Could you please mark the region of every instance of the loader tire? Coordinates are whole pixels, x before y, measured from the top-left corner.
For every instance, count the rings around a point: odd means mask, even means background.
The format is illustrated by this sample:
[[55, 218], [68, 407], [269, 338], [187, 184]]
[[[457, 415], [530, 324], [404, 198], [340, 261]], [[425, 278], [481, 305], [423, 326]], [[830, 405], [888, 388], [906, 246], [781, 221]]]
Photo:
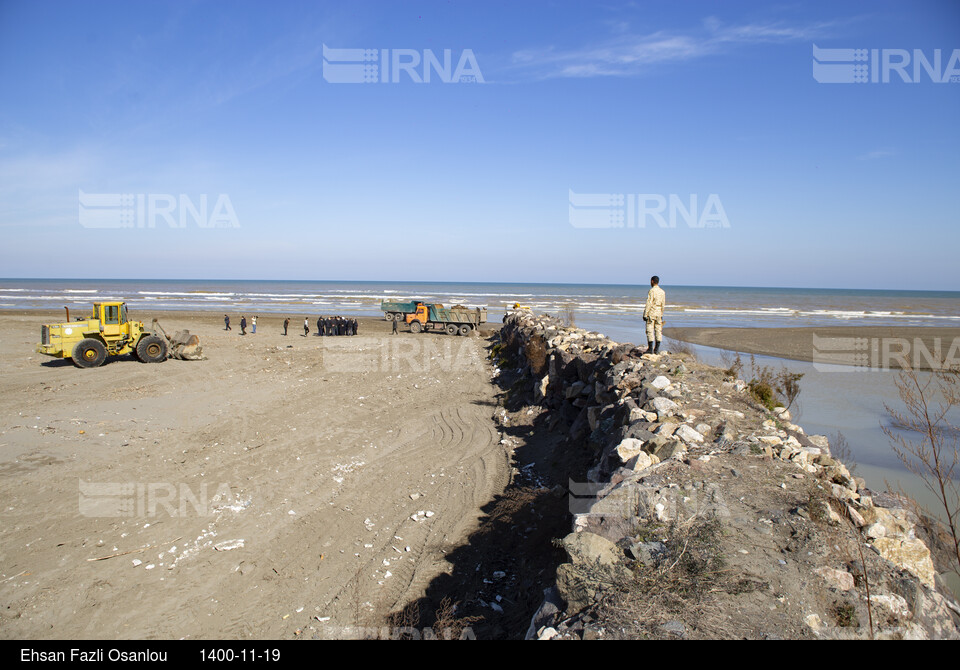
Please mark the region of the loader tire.
[[71, 358], [76, 366], [82, 368], [93, 368], [102, 365], [106, 359], [107, 354], [105, 346], [98, 340], [91, 338], [85, 338], [78, 343], [73, 349]]
[[136, 347], [136, 354], [138, 359], [145, 363], [152, 363], [161, 362], [165, 360], [167, 356], [167, 346], [165, 341], [160, 337], [152, 335], [141, 338]]

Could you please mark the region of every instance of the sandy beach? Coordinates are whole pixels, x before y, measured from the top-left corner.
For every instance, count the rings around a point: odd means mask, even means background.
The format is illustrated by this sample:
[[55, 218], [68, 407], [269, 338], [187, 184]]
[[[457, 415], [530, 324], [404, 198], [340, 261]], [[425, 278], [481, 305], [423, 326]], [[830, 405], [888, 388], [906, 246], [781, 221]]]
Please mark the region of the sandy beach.
[[[3, 521], [0, 531], [0, 638], [290, 638], [340, 626], [379, 624], [381, 616], [420, 596], [431, 579], [448, 568], [444, 555], [475, 527], [481, 508], [507, 483], [510, 468], [492, 417], [495, 403], [485, 339], [434, 334], [390, 336], [390, 324], [380, 319], [361, 319], [358, 337], [302, 337], [302, 317], [292, 318], [289, 336], [282, 336], [281, 317], [261, 317], [256, 335], [239, 336], [239, 315], [232, 315], [233, 331], [224, 331], [222, 313], [158, 313], [167, 332], [186, 327], [200, 336], [207, 361], [143, 364], [123, 356], [91, 371], [34, 353], [42, 322], [62, 320], [61, 311], [4, 313], [0, 319], [0, 366], [5, 384], [0, 399], [0, 481]], [[148, 323], [152, 314], [135, 314]]]
[[960, 328], [923, 327], [849, 326], [832, 327], [776, 328], [669, 328], [664, 330], [665, 337], [700, 345], [751, 354], [763, 355], [816, 363], [899, 369], [904, 359], [917, 370], [936, 369], [936, 361], [960, 363]]

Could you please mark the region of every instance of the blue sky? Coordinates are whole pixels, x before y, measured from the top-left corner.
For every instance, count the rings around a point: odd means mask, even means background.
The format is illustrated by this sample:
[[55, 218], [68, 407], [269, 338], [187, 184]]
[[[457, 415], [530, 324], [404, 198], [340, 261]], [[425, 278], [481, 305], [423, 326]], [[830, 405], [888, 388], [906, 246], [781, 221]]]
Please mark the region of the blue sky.
[[[942, 73], [960, 44], [960, 4], [953, 2], [643, 2], [629, 3], [571, 2], [58, 2], [1, 0], [0, 22], [0, 276], [640, 283], [656, 273], [668, 284], [943, 289], [959, 288], [960, 83], [906, 82], [825, 85], [812, 77], [812, 46], [940, 53]], [[332, 83], [324, 79], [323, 47], [412, 51], [420, 56], [471, 53], [484, 82], [415, 83], [402, 71], [395, 83]], [[239, 227], [200, 228], [191, 218], [176, 230], [154, 216], [155, 227], [106, 229], [80, 225], [79, 192], [185, 197], [194, 205], [226, 195]], [[695, 228], [680, 219], [675, 227], [582, 228], [572, 225], [571, 194], [648, 194], [702, 204], [714, 193], [730, 226]]]

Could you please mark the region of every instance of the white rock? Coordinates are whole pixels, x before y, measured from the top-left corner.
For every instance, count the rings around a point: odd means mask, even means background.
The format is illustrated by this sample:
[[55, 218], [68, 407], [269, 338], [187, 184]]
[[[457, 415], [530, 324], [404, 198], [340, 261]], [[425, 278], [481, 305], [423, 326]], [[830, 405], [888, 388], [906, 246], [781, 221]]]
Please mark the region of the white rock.
[[777, 407], [773, 409], [773, 414], [779, 418], [785, 421], [790, 421], [792, 417], [790, 413], [786, 408], [782, 407]]
[[558, 635], [558, 631], [552, 627], [549, 627], [542, 629], [538, 635], [538, 640], [549, 640]]
[[617, 446], [616, 451], [621, 463], [625, 464], [640, 453], [643, 453], [643, 443], [641, 440], [634, 438], [626, 438]]
[[872, 595], [869, 603], [881, 606], [898, 618], [906, 618], [910, 616], [910, 610], [907, 601], [902, 597], [898, 595]]
[[650, 384], [659, 390], [661, 390], [669, 386], [670, 386], [671, 382], [666, 376], [660, 375], [654, 379]]
[[674, 434], [685, 442], [703, 443], [704, 439], [703, 436], [698, 432], [686, 424], [681, 424]]
[[655, 456], [642, 451], [626, 463], [626, 466], [638, 472], [647, 468], [659, 462], [659, 459]]
[[238, 548], [243, 548], [245, 543], [244, 539], [237, 539], [233, 540], [228, 540], [215, 544], [213, 548], [217, 551], [227, 551]]
[[679, 406], [670, 399], [662, 397], [656, 397], [651, 401], [651, 405], [658, 415], [669, 416], [677, 410]]

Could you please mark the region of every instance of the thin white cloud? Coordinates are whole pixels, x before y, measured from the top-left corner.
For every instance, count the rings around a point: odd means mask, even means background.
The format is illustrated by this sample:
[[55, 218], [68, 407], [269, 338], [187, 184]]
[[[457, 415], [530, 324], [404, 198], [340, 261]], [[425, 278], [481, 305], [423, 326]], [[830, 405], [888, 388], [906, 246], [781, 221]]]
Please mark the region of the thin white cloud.
[[645, 72], [652, 66], [668, 63], [688, 61], [721, 53], [740, 45], [789, 42], [810, 40], [822, 35], [829, 24], [823, 23], [801, 26], [792, 26], [779, 23], [754, 23], [728, 25], [712, 17], [704, 20], [700, 27], [684, 32], [659, 31], [641, 35], [627, 33], [619, 23], [616, 33], [599, 44], [571, 49], [557, 49], [553, 47], [520, 50], [513, 54], [513, 66], [531, 76], [540, 78], [615, 76], [633, 76]]
[[887, 149], [880, 149], [868, 152], [857, 157], [860, 160], [875, 160], [896, 155], [895, 151]]

